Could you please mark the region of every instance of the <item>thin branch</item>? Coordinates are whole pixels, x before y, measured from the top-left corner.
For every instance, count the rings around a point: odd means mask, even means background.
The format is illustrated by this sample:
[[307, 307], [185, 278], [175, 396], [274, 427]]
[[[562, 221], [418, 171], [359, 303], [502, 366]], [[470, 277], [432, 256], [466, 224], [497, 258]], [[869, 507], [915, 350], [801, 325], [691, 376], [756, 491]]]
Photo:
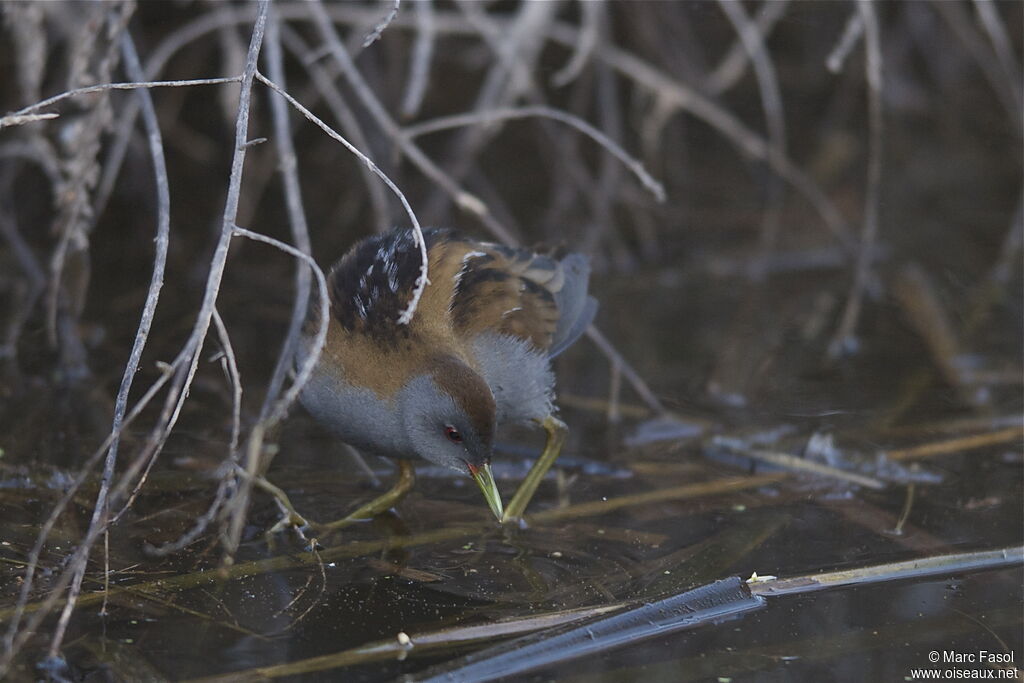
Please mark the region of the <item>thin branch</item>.
[[[271, 95], [269, 99], [282, 184], [284, 191], [292, 239], [298, 251], [311, 256], [312, 250], [303, 202], [297, 162], [288, 117], [288, 110], [284, 99]], [[310, 273], [306, 266], [300, 263], [296, 269], [296, 291], [286, 339], [278, 359], [260, 411], [260, 418], [266, 417], [282, 386], [286, 373], [292, 366], [303, 324], [306, 317], [310, 290]], [[272, 10], [268, 18], [267, 45], [266, 58], [271, 79], [285, 88], [283, 61], [281, 51], [280, 26], [276, 11]]]
[[[715, 95], [720, 95], [731, 88], [744, 76], [749, 63], [750, 53], [741, 39], [737, 39], [723, 59], [707, 78], [707, 91]], [[762, 3], [760, 12], [754, 21], [756, 30], [763, 43], [769, 36], [778, 22], [787, 13], [789, 0], [772, 0]]]
[[601, 36], [601, 25], [604, 9], [603, 2], [596, 0], [580, 0], [579, 4], [582, 13], [580, 35], [569, 61], [558, 71], [551, 76], [550, 81], [552, 85], [559, 88], [567, 85], [577, 78], [591, 58], [594, 50]]
[[[787, 157], [746, 126], [731, 113], [695, 90], [686, 86], [632, 54], [610, 45], [599, 45], [595, 50], [594, 55], [669, 105], [692, 114], [718, 131], [744, 153], [764, 161], [806, 198], [822, 218], [826, 228], [845, 248], [854, 253], [855, 243], [849, 234], [845, 220], [835, 206], [814, 182]], [[551, 25], [548, 36], [554, 41], [566, 45], [574, 44], [575, 30], [558, 23]]]
[[849, 17], [839, 40], [826, 59], [826, 67], [831, 73], [836, 74], [840, 73], [847, 58], [852, 50], [858, 43], [864, 32], [864, 24], [861, 13], [853, 12]]
[[240, 541], [253, 480], [258, 476], [261, 463], [259, 458], [266, 433], [278, 423], [285, 415], [311, 377], [325, 344], [329, 318], [329, 301], [325, 275], [310, 255], [278, 240], [234, 225], [234, 234], [271, 245], [304, 262], [312, 269], [318, 284], [320, 306], [318, 331], [300, 367], [294, 382], [268, 413], [255, 425], [250, 434], [246, 450], [246, 466], [242, 484], [231, 503], [234, 511], [230, 521], [225, 540], [225, 558], [231, 561]]
[[634, 174], [659, 202], [664, 202], [666, 198], [664, 186], [650, 175], [639, 160], [631, 156], [616, 143], [603, 133], [575, 115], [566, 112], [543, 106], [529, 106], [529, 107], [489, 110], [478, 113], [471, 113], [448, 116], [430, 120], [407, 127], [402, 131], [404, 135], [413, 138], [429, 133], [463, 126], [487, 124], [494, 121], [535, 117], [553, 119], [566, 124], [587, 135], [616, 158]]
[[[109, 489], [113, 480], [123, 419], [127, 409], [128, 397], [148, 338], [163, 282], [169, 241], [170, 217], [170, 192], [162, 139], [151, 97], [145, 89], [139, 89], [138, 93], [153, 163], [157, 196], [157, 224], [153, 270], [142, 315], [132, 348], [115, 401], [115, 409], [111, 431], [112, 440], [107, 452], [100, 486], [89, 529], [105, 527], [109, 513], [108, 504]], [[50, 653], [53, 657], [59, 649], [74, 604], [74, 597], [80, 591], [86, 565], [85, 554], [76, 571], [70, 589], [69, 600], [61, 616], [51, 642]], [[130, 34], [125, 31], [121, 41], [122, 56], [129, 76], [140, 83], [144, 77]]]
[[392, 0], [392, 5], [388, 13], [377, 23], [373, 29], [365, 38], [362, 44], [364, 49], [370, 46], [380, 38], [384, 30], [393, 22], [399, 11], [401, 0]]
[[420, 250], [421, 260], [420, 272], [408, 306], [401, 312], [397, 320], [398, 324], [408, 324], [411, 320], [425, 287], [429, 283], [427, 254], [421, 226], [406, 197], [397, 186], [374, 162], [338, 133], [273, 82], [257, 72], [257, 79], [281, 95], [311, 122], [315, 124], [331, 137], [341, 143], [356, 156], [395, 193], [410, 219], [414, 232], [416, 243]]
[[12, 114], [0, 118], [0, 129], [7, 127], [13, 127], [44, 120], [49, 120], [57, 118], [60, 115], [56, 113], [41, 113], [39, 114], [32, 114], [22, 115]]
[[595, 325], [591, 325], [587, 330], [586, 334], [610, 360], [618, 369], [653, 413], [662, 415], [668, 411], [642, 378]]
[[222, 350], [222, 361], [224, 365], [225, 373], [232, 390], [232, 424], [231, 437], [229, 446], [231, 454], [234, 454], [238, 446], [241, 428], [241, 404], [243, 391], [235, 353], [227, 328], [219, 312], [215, 306], [213, 313], [213, 321]]
[[433, 0], [419, 0], [412, 3], [417, 26], [416, 37], [410, 57], [409, 76], [401, 107], [401, 114], [408, 119], [418, 113], [426, 90], [436, 37]]
[[[337, 73], [331, 73], [317, 61], [307, 62], [312, 52], [299, 33], [286, 24], [282, 26], [281, 36], [284, 46], [299, 59], [306, 62], [307, 73], [312, 80], [313, 86], [324, 100], [340, 127], [356, 148], [370, 150], [369, 143], [358, 119], [346, 102], [339, 89], [337, 82]], [[378, 182], [373, 172], [364, 164], [356, 164], [364, 180], [376, 220], [375, 230], [380, 234], [393, 229], [386, 188], [382, 183]]]
[[239, 82], [241, 77], [233, 77], [161, 81], [149, 81], [106, 83], [82, 87], [66, 91], [7, 115], [16, 117], [28, 115], [66, 99], [88, 94], [113, 90], [133, 90], [147, 88], [176, 87], [184, 87], [200, 85], [218, 85], [235, 82]]
[[[788, 157], [788, 151], [782, 99], [773, 64], [757, 26], [748, 17], [741, 3], [728, 0], [719, 0], [719, 5], [739, 36], [741, 42], [750, 56], [762, 101], [771, 146], [784, 157]], [[783, 193], [777, 175], [771, 174], [769, 178], [769, 203], [762, 222], [760, 246], [761, 250], [755, 269], [756, 280], [763, 277], [765, 265], [777, 242]]]
[[376, 97], [355, 66], [340, 40], [321, 2], [314, 0], [308, 7], [324, 41], [341, 70], [343, 75], [363, 105], [387, 136], [397, 141], [401, 150], [412, 163], [450, 195], [457, 205], [480, 219], [496, 238], [508, 244], [515, 242], [506, 229], [490, 215], [485, 204], [479, 199], [463, 189], [447, 174], [442, 170], [418, 147], [410, 141], [402, 139], [400, 128]]
[[[198, 364], [203, 342], [210, 324], [217, 293], [224, 269], [240, 192], [242, 167], [245, 156], [251, 86], [263, 33], [268, 0], [261, 0], [247, 58], [246, 68], [241, 77], [180, 82], [159, 82], [152, 84], [106, 84], [92, 89], [116, 89], [120, 86], [153, 87], [175, 83], [204, 84], [240, 81], [239, 109], [236, 121], [235, 149], [220, 241], [214, 253], [202, 306], [193, 331], [172, 367], [180, 368], [179, 362], [191, 360], [184, 372], [175, 372], [176, 380], [157, 426], [143, 450], [121, 478], [109, 497], [113, 500], [127, 491], [132, 479], [147, 462], [158, 454], [168, 433], [176, 422]], [[36, 614], [17, 639], [12, 635], [17, 624], [13, 624], [9, 640], [11, 644], [0, 670], [9, 663], [15, 651], [36, 628], [65, 588], [71, 585], [65, 605], [50, 647], [53, 653], [59, 649], [63, 634], [80, 592], [80, 576], [83, 572], [93, 545], [106, 528], [107, 519], [102, 515], [89, 528], [72, 557], [67, 569], [56, 583], [41, 612]], [[34, 109], [52, 102], [54, 98], [29, 108]], [[55, 98], [62, 99], [69, 93], [63, 93]]]

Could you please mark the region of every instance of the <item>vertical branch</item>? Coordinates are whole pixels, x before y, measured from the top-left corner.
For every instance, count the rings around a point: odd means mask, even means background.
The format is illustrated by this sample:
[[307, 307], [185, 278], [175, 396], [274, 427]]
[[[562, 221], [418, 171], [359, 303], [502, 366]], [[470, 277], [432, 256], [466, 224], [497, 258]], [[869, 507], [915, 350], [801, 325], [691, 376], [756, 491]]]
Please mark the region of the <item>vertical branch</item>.
[[[720, 95], [731, 88], [745, 74], [751, 54], [740, 38], [733, 45], [727, 54], [707, 78], [707, 90], [714, 95]], [[777, 23], [786, 13], [789, 0], [771, 0], [762, 3], [761, 9], [754, 21], [756, 30], [763, 44], [765, 37], [769, 36]]]
[[[247, 136], [252, 84], [264, 31], [268, 0], [261, 0], [248, 51], [246, 65], [241, 80], [238, 114], [236, 120], [235, 144], [220, 240], [214, 253], [201, 309], [191, 335], [180, 357], [190, 361], [177, 392], [177, 398], [160, 431], [166, 436], [176, 422], [197, 368], [203, 344], [211, 322], [217, 295], [226, 263], [227, 253], [238, 208]], [[69, 570], [72, 576], [67, 600], [54, 631], [49, 650], [51, 656], [55, 656], [59, 649], [81, 588], [81, 583], [92, 546], [106, 527], [108, 518], [105, 509], [98, 506], [85, 537], [73, 557]], [[156, 457], [163, 442], [159, 437], [154, 443], [152, 458]], [[119, 483], [118, 490], [127, 490], [129, 473]], [[136, 471], [143, 461], [141, 457], [131, 469]]]
[[[84, 345], [77, 335], [77, 322], [83, 308], [90, 278], [89, 235], [90, 196], [95, 187], [103, 134], [113, 120], [109, 92], [102, 92], [69, 138], [61, 167], [64, 178], [56, 189], [58, 210], [54, 228], [59, 237], [50, 259], [50, 279], [46, 299], [46, 323], [49, 343], [60, 350], [62, 371], [71, 379], [80, 380], [88, 374]], [[134, 3], [122, 2], [118, 4], [82, 6], [90, 20], [105, 28], [102, 34], [110, 41], [101, 55], [95, 45], [102, 32], [94, 31], [79, 32], [69, 48], [69, 86], [75, 86], [92, 77], [101, 82], [108, 82], [119, 57], [119, 35], [123, 33], [134, 10]], [[101, 56], [92, 64], [95, 53]]]
[[871, 258], [878, 231], [878, 209], [882, 170], [882, 61], [878, 21], [871, 0], [858, 0], [857, 8], [864, 25], [866, 58], [865, 63], [869, 113], [869, 148], [867, 182], [865, 195], [864, 220], [855, 268], [854, 280], [840, 324], [829, 346], [829, 354], [832, 358], [853, 350], [856, 346], [854, 334], [862, 307], [864, 294], [871, 276]]
[[[371, 150], [369, 143], [358, 119], [341, 94], [336, 81], [336, 74], [329, 73], [327, 69], [318, 63], [312, 50], [297, 31], [293, 30], [286, 24], [281, 26], [281, 37], [283, 45], [297, 58], [303, 61], [313, 85], [323, 99], [340, 127], [351, 140], [354, 146], [360, 149]], [[358, 169], [365, 182], [375, 217], [375, 228], [378, 233], [388, 232], [393, 226], [386, 191], [374, 177], [374, 173], [364, 164], [359, 164]]]
[[[150, 331], [164, 280], [169, 241], [170, 217], [170, 191], [161, 133], [151, 95], [146, 88], [136, 90], [136, 97], [140, 107], [153, 163], [157, 198], [157, 223], [153, 271], [141, 319], [115, 401], [115, 408], [111, 431], [111, 442], [106, 455], [100, 489], [94, 510], [92, 523], [98, 523], [100, 515], [107, 515], [108, 494], [116, 463], [123, 421], [127, 408], [127, 401]], [[143, 81], [144, 75], [130, 34], [125, 33], [122, 39], [122, 51], [126, 72], [131, 80]]]
[[420, 273], [408, 305], [400, 314], [397, 321], [400, 324], [408, 324], [415, 311], [424, 288], [428, 283], [428, 265], [425, 242], [420, 224], [406, 197], [392, 180], [368, 157], [359, 150], [350, 142], [327, 125], [275, 83], [261, 74], [257, 73], [258, 79], [283, 97], [309, 120], [314, 123], [334, 139], [340, 142], [356, 156], [395, 193], [411, 221], [416, 242], [420, 249], [421, 261]]
[[554, 87], [564, 87], [576, 79], [591, 58], [593, 52], [603, 32], [603, 25], [606, 19], [607, 8], [604, 0], [581, 0], [580, 7], [582, 13], [580, 37], [575, 47], [569, 62], [551, 76], [550, 81]]
[[994, 2], [990, 0], [974, 0], [974, 6], [983, 28], [988, 36], [1003, 72], [1004, 80], [1008, 93], [1008, 98], [1015, 103], [1018, 115], [1024, 110], [1024, 102], [1022, 98], [1021, 73], [1014, 52], [1012, 42], [1007, 33]]
[[[272, 92], [268, 92], [274, 135], [274, 142], [279, 158], [280, 171], [293, 243], [299, 251], [311, 256], [311, 244], [303, 203], [296, 157], [289, 124], [287, 102]], [[307, 310], [311, 284], [309, 270], [303, 263], [296, 263], [296, 293], [286, 338], [260, 411], [261, 420], [267, 416], [280, 391], [287, 371], [291, 366]], [[266, 57], [270, 78], [286, 90], [280, 35], [280, 22], [276, 11], [271, 11], [268, 18], [267, 43]]]
[[[497, 239], [511, 245], [515, 240], [505, 227], [491, 216], [485, 204], [478, 198], [460, 187], [455, 180], [438, 167], [422, 150], [410, 141], [403, 139], [399, 126], [388, 114], [360, 73], [342, 44], [327, 13], [319, 0], [314, 0], [309, 6], [312, 17], [320, 32], [322, 39], [357, 97], [385, 134], [391, 139], [396, 141], [405, 156], [427, 176], [444, 190], [460, 208], [475, 215]], [[414, 218], [418, 242], [421, 247], [421, 257], [425, 258], [425, 248], [418, 226]], [[425, 267], [421, 277], [426, 283]]]
[[401, 112], [404, 117], [410, 118], [416, 115], [420, 109], [428, 80], [431, 60], [433, 55], [436, 33], [434, 18], [433, 0], [419, 0], [413, 3], [414, 14], [417, 25], [417, 34], [410, 59], [410, 72], [405, 94], [402, 101]]
[[[157, 224], [153, 270], [141, 319], [116, 398], [111, 431], [111, 442], [107, 450], [100, 487], [90, 522], [90, 529], [105, 527], [109, 514], [109, 490], [113, 479], [123, 421], [127, 408], [127, 401], [151, 327], [163, 282], [169, 240], [170, 218], [170, 193], [162, 139], [151, 95], [147, 89], [141, 87], [136, 93], [139, 100], [153, 164], [157, 198]], [[74, 598], [80, 590], [86, 566], [87, 557], [83, 557], [72, 579], [68, 602], [63, 611], [51, 642], [50, 655], [54, 656], [59, 648], [74, 605]], [[126, 71], [131, 80], [142, 81], [144, 77], [131, 36], [125, 32], [120, 43]]]
[[[267, 423], [284, 382], [287, 371], [293, 364], [307, 312], [310, 290], [310, 274], [306, 264], [298, 262], [296, 276], [296, 290], [287, 334], [261, 407], [259, 423], [250, 435], [245, 469], [251, 476], [242, 477], [231, 501], [231, 515], [227, 527], [225, 543], [225, 557], [232, 558], [240, 542], [244, 521], [248, 511], [253, 479], [261, 467], [260, 458]], [[298, 251], [311, 259], [311, 244], [302, 199], [296, 157], [289, 124], [287, 102], [272, 91], [268, 91], [274, 133], [291, 232]], [[284, 73], [280, 34], [280, 22], [276, 11], [270, 11], [268, 21], [266, 62], [272, 79], [284, 88]], [[321, 328], [326, 327], [326, 319], [321, 318]]]
[[[728, 0], [719, 0], [719, 5], [736, 31], [753, 65], [763, 104], [770, 143], [768, 154], [788, 156], [783, 105], [774, 67], [756, 24], [749, 19], [741, 3]], [[781, 207], [784, 189], [777, 174], [770, 174], [769, 179], [769, 203], [762, 223], [760, 253], [752, 273], [757, 280], [763, 277], [765, 265], [777, 241]]]
[[373, 29], [365, 38], [361, 46], [365, 49], [378, 40], [397, 15], [400, 7], [401, 0], [392, 0], [392, 5], [387, 14], [375, 25]]

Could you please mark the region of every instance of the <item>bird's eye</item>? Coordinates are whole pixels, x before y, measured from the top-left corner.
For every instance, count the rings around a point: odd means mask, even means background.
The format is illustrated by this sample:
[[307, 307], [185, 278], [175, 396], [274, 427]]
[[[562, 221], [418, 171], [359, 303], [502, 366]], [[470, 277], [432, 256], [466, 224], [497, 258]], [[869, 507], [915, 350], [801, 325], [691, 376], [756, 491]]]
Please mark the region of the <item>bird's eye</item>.
[[445, 425], [444, 430], [445, 434], [449, 441], [457, 444], [462, 443], [463, 439], [462, 434], [454, 427], [450, 425]]

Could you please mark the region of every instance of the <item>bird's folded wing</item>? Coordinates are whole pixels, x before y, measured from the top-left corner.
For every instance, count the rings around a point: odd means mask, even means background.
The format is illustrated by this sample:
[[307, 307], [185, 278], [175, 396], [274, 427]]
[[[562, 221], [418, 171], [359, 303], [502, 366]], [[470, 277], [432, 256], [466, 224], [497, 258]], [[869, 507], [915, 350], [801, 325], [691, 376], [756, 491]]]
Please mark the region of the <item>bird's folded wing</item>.
[[440, 247], [448, 252], [441, 260], [449, 266], [452, 288], [448, 306], [454, 328], [463, 337], [470, 338], [487, 331], [506, 334], [526, 340], [539, 350], [547, 351], [552, 344], [559, 319], [559, 309], [555, 298], [565, 281], [560, 264], [552, 258], [521, 249], [514, 249], [494, 244], [454, 240]]

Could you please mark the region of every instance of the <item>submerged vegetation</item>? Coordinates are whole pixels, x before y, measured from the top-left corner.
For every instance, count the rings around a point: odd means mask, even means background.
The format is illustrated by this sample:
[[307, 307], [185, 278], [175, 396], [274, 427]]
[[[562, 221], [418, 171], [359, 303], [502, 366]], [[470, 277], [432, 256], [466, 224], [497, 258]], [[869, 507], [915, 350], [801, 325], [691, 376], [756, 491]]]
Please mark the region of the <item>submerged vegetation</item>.
[[[487, 680], [501, 675], [566, 680], [721, 680], [773, 671], [815, 680], [899, 680], [928, 665], [928, 651], [1021, 652], [1024, 320], [1021, 255], [1024, 238], [1020, 3], [979, 0], [919, 2], [399, 2], [118, 2], [3, 2], [0, 50], [0, 328], [0, 678], [71, 680], [245, 679], [341, 674], [352, 680]], [[312, 548], [290, 533], [266, 535], [282, 514], [255, 476], [263, 473], [310, 519], [341, 519], [393, 482], [388, 462], [364, 462], [320, 429], [294, 402], [313, 364], [292, 368], [293, 348], [310, 305], [326, 313], [324, 268], [360, 237], [397, 226], [449, 226], [506, 244], [561, 243], [590, 255], [600, 312], [586, 338], [558, 360], [560, 417], [571, 427], [562, 458], [541, 485], [520, 529], [496, 524], [471, 484], [420, 466], [418, 487], [389, 513], [324, 534]], [[538, 451], [534, 435], [508, 432], [493, 466], [500, 490], [510, 495]]]

